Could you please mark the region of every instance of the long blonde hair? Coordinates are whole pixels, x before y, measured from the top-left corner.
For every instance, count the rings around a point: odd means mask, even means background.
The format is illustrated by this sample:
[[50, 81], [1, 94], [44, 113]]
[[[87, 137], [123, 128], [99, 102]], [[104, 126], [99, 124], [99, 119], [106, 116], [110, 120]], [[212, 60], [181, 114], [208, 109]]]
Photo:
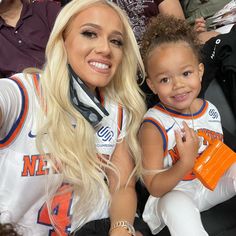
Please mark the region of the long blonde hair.
[[[73, 213], [73, 217], [77, 222], [84, 221], [98, 203], [100, 199], [98, 197], [102, 189], [106, 194], [108, 202], [110, 197], [107, 185], [101, 176], [105, 164], [97, 156], [97, 151], [95, 141], [95, 132], [93, 128], [72, 105], [69, 98], [69, 80], [67, 62], [67, 55], [64, 44], [64, 34], [66, 29], [77, 15], [83, 10], [93, 5], [100, 3], [106, 4], [115, 10], [123, 23], [125, 31], [124, 48], [124, 53], [121, 65], [110, 83], [104, 90], [105, 95], [114, 101], [123, 105], [127, 111], [127, 133], [126, 140], [135, 163], [135, 169], [134, 173], [139, 177], [141, 173], [141, 153], [137, 138], [137, 133], [143, 116], [145, 111], [144, 99], [136, 81], [138, 66], [140, 71], [144, 73], [144, 68], [136, 41], [128, 20], [126, 16], [116, 5], [105, 0], [74, 0], [63, 7], [57, 18], [49, 39], [46, 50], [46, 63], [42, 73], [40, 82], [42, 87], [43, 103], [43, 108], [40, 115], [39, 128], [37, 136], [37, 144], [40, 150], [50, 153], [50, 159], [55, 167], [63, 178], [63, 182], [68, 182], [72, 187], [75, 196], [79, 196], [80, 200], [75, 212]], [[76, 125], [74, 128], [72, 125], [72, 118]]]

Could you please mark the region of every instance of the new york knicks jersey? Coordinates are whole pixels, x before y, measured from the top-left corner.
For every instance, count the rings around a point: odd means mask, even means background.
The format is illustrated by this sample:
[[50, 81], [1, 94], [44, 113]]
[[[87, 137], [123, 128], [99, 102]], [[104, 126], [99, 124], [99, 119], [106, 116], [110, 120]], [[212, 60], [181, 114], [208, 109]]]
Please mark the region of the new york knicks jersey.
[[[174, 131], [179, 130], [183, 127], [182, 122], [185, 121], [189, 127], [194, 129], [196, 132], [199, 131], [206, 133], [212, 140], [217, 139], [221, 140], [223, 139], [221, 123], [220, 115], [216, 107], [211, 103], [209, 101], [203, 100], [203, 103], [199, 111], [193, 114], [182, 114], [170, 109], [163, 107], [160, 103], [155, 106], [147, 111], [144, 118], [144, 122], [148, 122], [153, 124], [157, 128], [161, 134], [163, 142], [164, 160], [164, 168], [168, 168], [177, 162], [179, 158], [176, 146], [175, 136]], [[206, 141], [202, 141], [199, 150], [199, 155], [207, 146]], [[185, 177], [185, 180], [190, 180], [196, 177], [191, 173]]]
[[[0, 125], [0, 188], [0, 222], [9, 222], [19, 225], [20, 232], [25, 236], [37, 236], [56, 235], [55, 231], [51, 225], [45, 205], [46, 196], [45, 189], [47, 179], [50, 169], [46, 161], [40, 156], [35, 143], [37, 120], [37, 110], [40, 109], [38, 98], [38, 85], [39, 75], [28, 75], [28, 79], [22, 74], [17, 74], [9, 78], [0, 80], [0, 105], [2, 113], [2, 122]], [[99, 153], [111, 156], [115, 148], [117, 141], [125, 136], [125, 109], [103, 97], [103, 103], [110, 115], [99, 124], [96, 131], [96, 145]], [[55, 214], [62, 219], [65, 218], [61, 227], [65, 227], [62, 231], [62, 235], [68, 235], [71, 230], [71, 200], [72, 194], [67, 196], [68, 202], [64, 201], [63, 207], [59, 207], [60, 199], [58, 205], [55, 205]], [[101, 202], [103, 208], [103, 212], [94, 212], [93, 219], [97, 219], [108, 216], [107, 202]]]

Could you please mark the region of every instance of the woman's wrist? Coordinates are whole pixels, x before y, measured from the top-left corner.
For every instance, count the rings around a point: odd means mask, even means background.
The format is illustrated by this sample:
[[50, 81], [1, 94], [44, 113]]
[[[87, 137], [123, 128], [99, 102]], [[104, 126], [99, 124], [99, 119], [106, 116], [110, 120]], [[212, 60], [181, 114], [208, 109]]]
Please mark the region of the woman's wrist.
[[120, 232], [127, 233], [127, 235], [131, 236], [135, 236], [135, 230], [132, 224], [125, 220], [122, 220], [115, 222], [113, 225], [112, 224], [109, 232], [109, 235], [116, 235], [116, 233]]
[[109, 236], [131, 236], [129, 232], [124, 228], [119, 227], [111, 231], [109, 231]]

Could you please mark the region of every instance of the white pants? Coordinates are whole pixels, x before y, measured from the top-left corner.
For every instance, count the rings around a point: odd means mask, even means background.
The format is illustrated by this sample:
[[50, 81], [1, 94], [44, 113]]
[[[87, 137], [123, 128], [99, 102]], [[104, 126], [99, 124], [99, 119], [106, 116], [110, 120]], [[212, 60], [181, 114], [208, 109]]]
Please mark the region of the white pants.
[[172, 236], [204, 236], [208, 235], [203, 227], [200, 216], [200, 212], [209, 209], [214, 206], [229, 199], [235, 195], [236, 195], [236, 163], [230, 167], [230, 168], [220, 180], [214, 191], [212, 191], [204, 187], [201, 182], [197, 179], [190, 181], [182, 181], [171, 191], [166, 194], [161, 198], [157, 198], [150, 196], [146, 204], [143, 215], [144, 220], [146, 221], [154, 234], [158, 233], [166, 224]]

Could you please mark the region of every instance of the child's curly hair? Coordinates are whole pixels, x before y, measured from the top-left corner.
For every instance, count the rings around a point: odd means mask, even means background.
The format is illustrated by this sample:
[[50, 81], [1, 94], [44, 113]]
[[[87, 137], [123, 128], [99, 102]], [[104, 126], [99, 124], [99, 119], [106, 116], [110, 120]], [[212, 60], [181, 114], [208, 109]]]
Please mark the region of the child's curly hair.
[[191, 25], [186, 21], [181, 19], [177, 19], [175, 16], [164, 15], [161, 14], [156, 17], [151, 19], [143, 38], [141, 45], [141, 52], [145, 65], [150, 52], [156, 47], [164, 43], [174, 43], [179, 41], [183, 41], [188, 43], [197, 57], [199, 61], [201, 60], [200, 53], [200, 47], [201, 45], [196, 33]]

